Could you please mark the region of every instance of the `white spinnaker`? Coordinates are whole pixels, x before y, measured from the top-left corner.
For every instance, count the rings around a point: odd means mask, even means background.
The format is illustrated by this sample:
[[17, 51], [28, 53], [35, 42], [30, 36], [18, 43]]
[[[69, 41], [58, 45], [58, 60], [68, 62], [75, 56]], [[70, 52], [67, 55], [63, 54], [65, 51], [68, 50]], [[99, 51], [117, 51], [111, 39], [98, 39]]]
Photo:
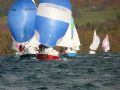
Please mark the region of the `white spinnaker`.
[[97, 50], [97, 48], [98, 48], [100, 43], [100, 39], [98, 35], [96, 34], [96, 30], [94, 30], [93, 42], [92, 43], [90, 46], [90, 49], [93, 50]]

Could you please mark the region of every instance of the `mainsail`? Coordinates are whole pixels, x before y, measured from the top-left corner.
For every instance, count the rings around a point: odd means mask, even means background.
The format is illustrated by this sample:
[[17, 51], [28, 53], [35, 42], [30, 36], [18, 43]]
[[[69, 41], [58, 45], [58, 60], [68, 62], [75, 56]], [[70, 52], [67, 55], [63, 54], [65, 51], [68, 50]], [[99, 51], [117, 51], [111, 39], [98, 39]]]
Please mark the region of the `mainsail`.
[[99, 37], [96, 33], [96, 30], [94, 30], [94, 34], [92, 44], [90, 46], [90, 54], [95, 54], [95, 52], [99, 46], [100, 42], [100, 38]]
[[78, 34], [76, 28], [74, 24], [73, 18], [71, 18], [71, 23], [70, 21], [69, 26], [64, 36], [57, 42], [57, 46], [68, 47], [72, 48], [74, 50], [79, 50], [79, 46], [81, 45], [80, 42]]
[[68, 27], [70, 21], [71, 15], [71, 5], [69, 0], [39, 0], [39, 4], [37, 12], [36, 23], [36, 29], [38, 32], [40, 36], [39, 40], [41, 43], [42, 44], [46, 46], [53, 47], [51, 46], [55, 46], [58, 40], [59, 39], [64, 36], [65, 33]]
[[102, 47], [104, 51], [104, 52], [108, 52], [110, 49], [109, 41], [108, 34], [106, 34], [106, 35], [102, 42]]

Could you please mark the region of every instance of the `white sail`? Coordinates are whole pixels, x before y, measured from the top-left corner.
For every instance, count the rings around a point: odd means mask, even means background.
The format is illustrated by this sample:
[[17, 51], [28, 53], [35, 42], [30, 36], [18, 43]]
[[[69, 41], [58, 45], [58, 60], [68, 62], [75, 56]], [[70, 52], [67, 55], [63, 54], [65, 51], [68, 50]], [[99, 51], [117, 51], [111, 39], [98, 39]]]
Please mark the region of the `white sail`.
[[92, 43], [90, 46], [90, 51], [91, 49], [90, 54], [95, 54], [95, 52], [99, 46], [100, 42], [100, 38], [99, 37], [96, 33], [96, 30], [94, 30], [93, 42]]
[[[58, 41], [57, 46], [68, 47], [70, 47], [75, 50], [79, 50], [79, 46], [81, 45], [80, 42], [78, 34], [75, 26], [73, 22], [71, 21], [69, 25], [68, 29], [63, 38], [62, 38]], [[72, 30], [72, 26], [73, 24], [73, 28]]]
[[104, 52], [108, 52], [110, 49], [109, 39], [107, 33], [106, 36], [103, 41], [102, 43], [102, 47], [104, 51]]
[[79, 46], [81, 45], [80, 42], [79, 38], [75, 25], [74, 26], [74, 31], [73, 29], [74, 32], [73, 37], [71, 43], [72, 41], [72, 49], [76, 50], [80, 50]]
[[12, 38], [12, 49], [16, 51], [18, 51], [19, 46], [18, 45], [15, 41], [13, 37]]
[[64, 34], [64, 38], [63, 36], [57, 43], [57, 46], [67, 47], [71, 47], [72, 46], [71, 43], [71, 28], [70, 23], [67, 31], [65, 35]]
[[30, 41], [29, 40], [27, 44], [25, 44], [25, 45], [27, 52], [28, 53], [32, 54], [36, 54], [37, 53], [36, 48], [38, 48], [38, 45], [40, 45], [39, 39], [39, 35], [36, 30], [35, 33], [33, 37]]
[[38, 41], [39, 37], [38, 33], [35, 31], [35, 33], [32, 39], [26, 42], [20, 43], [15, 41], [13, 37], [12, 38], [13, 42], [12, 43], [12, 49], [16, 51], [17, 52], [19, 52], [19, 47], [21, 44], [25, 46], [25, 53], [29, 54], [27, 53], [32, 54], [36, 54], [36, 49], [34, 48], [39, 47], [37, 46], [41, 43]]
[[26, 45], [26, 46], [31, 47], [38, 47], [39, 43], [40, 44], [39, 39], [39, 35], [36, 30], [35, 33], [32, 39], [29, 41], [28, 42]]

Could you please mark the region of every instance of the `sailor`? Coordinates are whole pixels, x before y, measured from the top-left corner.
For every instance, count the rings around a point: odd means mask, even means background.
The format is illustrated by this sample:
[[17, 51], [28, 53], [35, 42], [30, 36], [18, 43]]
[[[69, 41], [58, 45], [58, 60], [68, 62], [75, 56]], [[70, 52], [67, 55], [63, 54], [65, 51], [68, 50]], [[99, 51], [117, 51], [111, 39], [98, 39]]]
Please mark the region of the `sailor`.
[[61, 49], [60, 48], [59, 55], [62, 60], [64, 59], [65, 52]]
[[39, 48], [39, 54], [41, 51], [45, 51], [45, 49], [49, 47], [46, 46], [41, 44], [37, 47]]
[[19, 54], [22, 55], [25, 51], [25, 46], [21, 44], [19, 47]]
[[73, 49], [71, 48], [65, 48], [65, 53], [67, 53], [71, 51]]
[[60, 55], [64, 55], [65, 53], [61, 48], [59, 52]]
[[34, 47], [35, 51], [35, 52], [39, 53], [39, 51], [38, 47]]

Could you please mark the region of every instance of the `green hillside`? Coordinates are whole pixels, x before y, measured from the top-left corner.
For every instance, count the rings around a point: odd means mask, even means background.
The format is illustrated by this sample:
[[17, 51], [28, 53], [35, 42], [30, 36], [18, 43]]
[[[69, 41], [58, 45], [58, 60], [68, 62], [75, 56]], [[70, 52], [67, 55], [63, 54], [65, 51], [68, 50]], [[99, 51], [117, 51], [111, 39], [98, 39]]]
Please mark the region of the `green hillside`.
[[94, 24], [100, 22], [98, 23], [102, 23], [108, 20], [117, 20], [118, 18], [119, 16], [120, 18], [120, 7], [110, 7], [99, 9], [95, 9], [95, 7], [82, 7], [84, 8], [81, 8], [77, 9], [79, 8], [74, 8], [73, 11], [75, 13], [73, 13], [75, 17], [73, 18], [75, 18], [75, 22], [79, 25], [84, 25], [88, 23]]

